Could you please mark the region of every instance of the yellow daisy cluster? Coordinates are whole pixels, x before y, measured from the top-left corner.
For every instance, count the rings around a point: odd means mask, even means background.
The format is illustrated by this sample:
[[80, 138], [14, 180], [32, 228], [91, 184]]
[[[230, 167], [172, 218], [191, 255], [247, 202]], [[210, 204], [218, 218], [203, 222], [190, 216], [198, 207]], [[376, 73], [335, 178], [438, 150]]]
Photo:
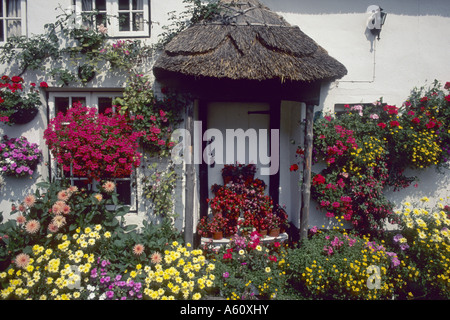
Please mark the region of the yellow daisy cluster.
[[381, 158], [386, 154], [385, 145], [385, 138], [383, 141], [373, 136], [368, 136], [370, 137], [363, 139], [366, 140], [362, 143], [362, 147], [357, 149], [356, 153], [354, 153], [356, 160], [363, 166], [372, 167], [376, 167], [379, 160]]
[[206, 290], [214, 286], [215, 275], [211, 273], [215, 268], [214, 264], [208, 263], [201, 249], [190, 250], [190, 245], [184, 246], [179, 245], [178, 242], [173, 242], [169, 250], [165, 250], [161, 262], [154, 265], [145, 267], [145, 283], [144, 294], [148, 299], [167, 300], [190, 299], [196, 300], [200, 299]]
[[89, 252], [89, 248], [96, 244], [91, 240], [111, 236], [106, 233], [100, 234], [102, 227], [98, 225], [93, 228], [86, 228], [82, 233], [80, 229], [71, 237], [68, 235], [59, 234], [55, 236], [58, 243], [55, 249], [46, 248], [40, 245], [34, 245], [27, 265], [20, 268], [13, 264], [10, 267], [6, 272], [0, 273], [0, 281], [4, 283], [5, 287], [0, 294], [1, 299], [12, 299], [16, 298], [21, 299], [66, 300], [77, 299], [81, 297], [84, 282], [88, 280], [90, 271], [95, 261], [94, 254]]
[[[421, 259], [425, 259], [421, 264], [425, 263], [427, 269], [419, 270], [408, 268], [411, 272], [408, 276], [409, 281], [415, 281], [420, 277], [429, 283], [430, 287], [439, 286], [450, 292], [450, 221], [442, 203], [442, 197], [435, 207], [430, 209], [424, 205], [430, 200], [426, 197], [423, 197], [420, 204], [412, 204], [406, 201], [401, 209], [395, 212], [400, 217], [404, 233], [409, 235], [413, 242], [409, 244], [415, 252], [422, 252]], [[413, 256], [408, 256], [409, 260], [413, 260]]]
[[[391, 257], [387, 254], [385, 250], [376, 250], [369, 245], [369, 238], [365, 237], [359, 240], [365, 242], [358, 246], [360, 249], [359, 253], [355, 253], [354, 258], [349, 258], [340, 256], [339, 258], [328, 257], [324, 259], [313, 260], [311, 264], [305, 268], [301, 276], [303, 282], [311, 294], [321, 296], [331, 294], [352, 299], [374, 300], [386, 297], [392, 297], [397, 281], [391, 277], [388, 271], [391, 261]], [[370, 287], [369, 282], [377, 279], [380, 286]], [[375, 272], [368, 272], [374, 267]]]
[[414, 142], [412, 149], [411, 158], [414, 166], [418, 168], [424, 168], [429, 166], [438, 164], [438, 163], [442, 150], [437, 141], [437, 134], [433, 131], [422, 131], [411, 135]]

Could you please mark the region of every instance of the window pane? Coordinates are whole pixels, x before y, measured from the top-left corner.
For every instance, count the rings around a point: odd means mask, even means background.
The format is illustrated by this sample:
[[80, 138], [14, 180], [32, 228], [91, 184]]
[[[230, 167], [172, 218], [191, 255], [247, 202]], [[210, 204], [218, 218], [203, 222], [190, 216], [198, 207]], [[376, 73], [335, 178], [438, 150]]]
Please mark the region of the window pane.
[[11, 0], [6, 2], [6, 16], [11, 17], [20, 17], [21, 15], [21, 4], [20, 0]]
[[144, 29], [144, 18], [143, 13], [133, 13], [133, 31], [143, 31]]
[[72, 100], [72, 105], [73, 107], [76, 103], [80, 103], [84, 106], [86, 106], [86, 97], [73, 97]]
[[130, 14], [128, 13], [119, 13], [119, 31], [130, 31]]
[[19, 20], [8, 20], [7, 23], [7, 36], [8, 38], [14, 36], [19, 36], [22, 34], [21, 21]]
[[105, 27], [107, 23], [107, 18], [106, 14], [97, 14], [96, 17], [96, 22], [97, 26], [101, 24], [103, 24]]
[[126, 205], [131, 205], [131, 182], [129, 181], [116, 181], [116, 192], [118, 193], [118, 197], [120, 202]]
[[93, 3], [92, 1], [94, 0], [82, 0], [82, 11], [92, 11], [93, 9]]
[[3, 17], [3, 1], [0, 1], [0, 17]]
[[106, 11], [106, 0], [96, 0], [95, 5], [96, 3], [96, 5], [95, 9], [99, 11]]
[[133, 10], [143, 10], [143, 1], [145, 0], [134, 0], [132, 1], [133, 5], [132, 6]]
[[102, 97], [98, 98], [98, 112], [101, 113], [105, 113], [106, 109], [111, 108], [112, 106], [112, 98], [108, 97]]
[[129, 10], [129, 0], [119, 0], [119, 10]]
[[69, 99], [68, 97], [55, 97], [55, 112], [56, 116], [59, 112], [61, 112], [65, 113], [67, 111], [70, 104]]
[[1, 42], [5, 41], [4, 32], [4, 24], [3, 26], [4, 22], [3, 19], [0, 19], [0, 40]]

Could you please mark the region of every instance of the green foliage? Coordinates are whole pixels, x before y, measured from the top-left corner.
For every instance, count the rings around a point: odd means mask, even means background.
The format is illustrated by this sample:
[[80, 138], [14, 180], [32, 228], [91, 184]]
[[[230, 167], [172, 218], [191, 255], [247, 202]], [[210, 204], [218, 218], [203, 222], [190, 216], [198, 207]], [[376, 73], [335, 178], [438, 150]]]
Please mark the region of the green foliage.
[[149, 167], [152, 171], [152, 173], [146, 177], [144, 177], [142, 181], [143, 185], [143, 194], [145, 198], [151, 201], [153, 209], [153, 213], [159, 216], [169, 216], [173, 212], [174, 198], [174, 191], [176, 184], [178, 178], [173, 165], [169, 164], [164, 170], [158, 170], [158, 163], [154, 162]]

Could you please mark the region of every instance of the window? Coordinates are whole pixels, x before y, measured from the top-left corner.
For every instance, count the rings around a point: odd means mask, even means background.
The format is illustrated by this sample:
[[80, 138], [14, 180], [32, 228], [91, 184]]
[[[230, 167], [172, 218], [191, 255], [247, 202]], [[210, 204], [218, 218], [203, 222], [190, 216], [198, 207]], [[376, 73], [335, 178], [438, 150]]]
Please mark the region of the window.
[[[118, 92], [49, 92], [49, 102], [48, 100], [50, 118], [54, 117], [60, 112], [65, 112], [76, 103], [80, 103], [83, 105], [97, 108], [99, 113], [104, 113], [105, 110], [113, 107], [112, 102], [114, 98], [123, 95]], [[134, 174], [132, 176], [124, 178], [114, 178], [113, 180], [116, 185], [116, 190], [119, 195], [119, 199], [123, 204], [131, 206], [131, 210], [135, 210], [136, 204], [136, 196], [137, 192]], [[98, 185], [94, 184], [88, 184], [87, 178], [73, 175], [72, 172], [65, 172], [57, 164], [55, 160], [52, 161], [55, 176], [58, 178], [65, 178], [70, 179], [71, 184], [81, 188], [86, 188], [97, 191]]]
[[26, 20], [26, 4], [25, 0], [0, 0], [0, 42], [6, 42], [8, 38], [15, 36], [21, 36], [26, 34], [25, 22]]
[[126, 37], [149, 36], [149, 0], [76, 0], [76, 4], [77, 10], [86, 17], [89, 18], [84, 22], [91, 26], [97, 26], [102, 24], [108, 28], [108, 35], [115, 37]]
[[[344, 114], [351, 110], [357, 106], [361, 106], [363, 109], [366, 108], [373, 107], [373, 103], [349, 103], [347, 104], [335, 104], [334, 106], [334, 110], [336, 117], [340, 117], [339, 116]], [[380, 105], [382, 107], [387, 104], [386, 103], [384, 103]]]

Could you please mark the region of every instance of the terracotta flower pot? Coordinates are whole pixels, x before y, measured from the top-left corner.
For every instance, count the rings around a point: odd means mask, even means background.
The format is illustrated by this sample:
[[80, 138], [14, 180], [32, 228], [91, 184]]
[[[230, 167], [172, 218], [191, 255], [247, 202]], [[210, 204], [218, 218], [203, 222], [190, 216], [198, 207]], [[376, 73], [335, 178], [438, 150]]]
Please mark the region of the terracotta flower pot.
[[268, 233], [267, 229], [263, 230], [259, 230], [258, 233], [263, 237], [265, 237]]
[[221, 240], [223, 237], [223, 232], [221, 231], [217, 231], [219, 232], [214, 232], [212, 236], [213, 240]]
[[280, 228], [275, 228], [268, 231], [270, 232], [267, 234], [271, 237], [278, 237], [280, 233]]

